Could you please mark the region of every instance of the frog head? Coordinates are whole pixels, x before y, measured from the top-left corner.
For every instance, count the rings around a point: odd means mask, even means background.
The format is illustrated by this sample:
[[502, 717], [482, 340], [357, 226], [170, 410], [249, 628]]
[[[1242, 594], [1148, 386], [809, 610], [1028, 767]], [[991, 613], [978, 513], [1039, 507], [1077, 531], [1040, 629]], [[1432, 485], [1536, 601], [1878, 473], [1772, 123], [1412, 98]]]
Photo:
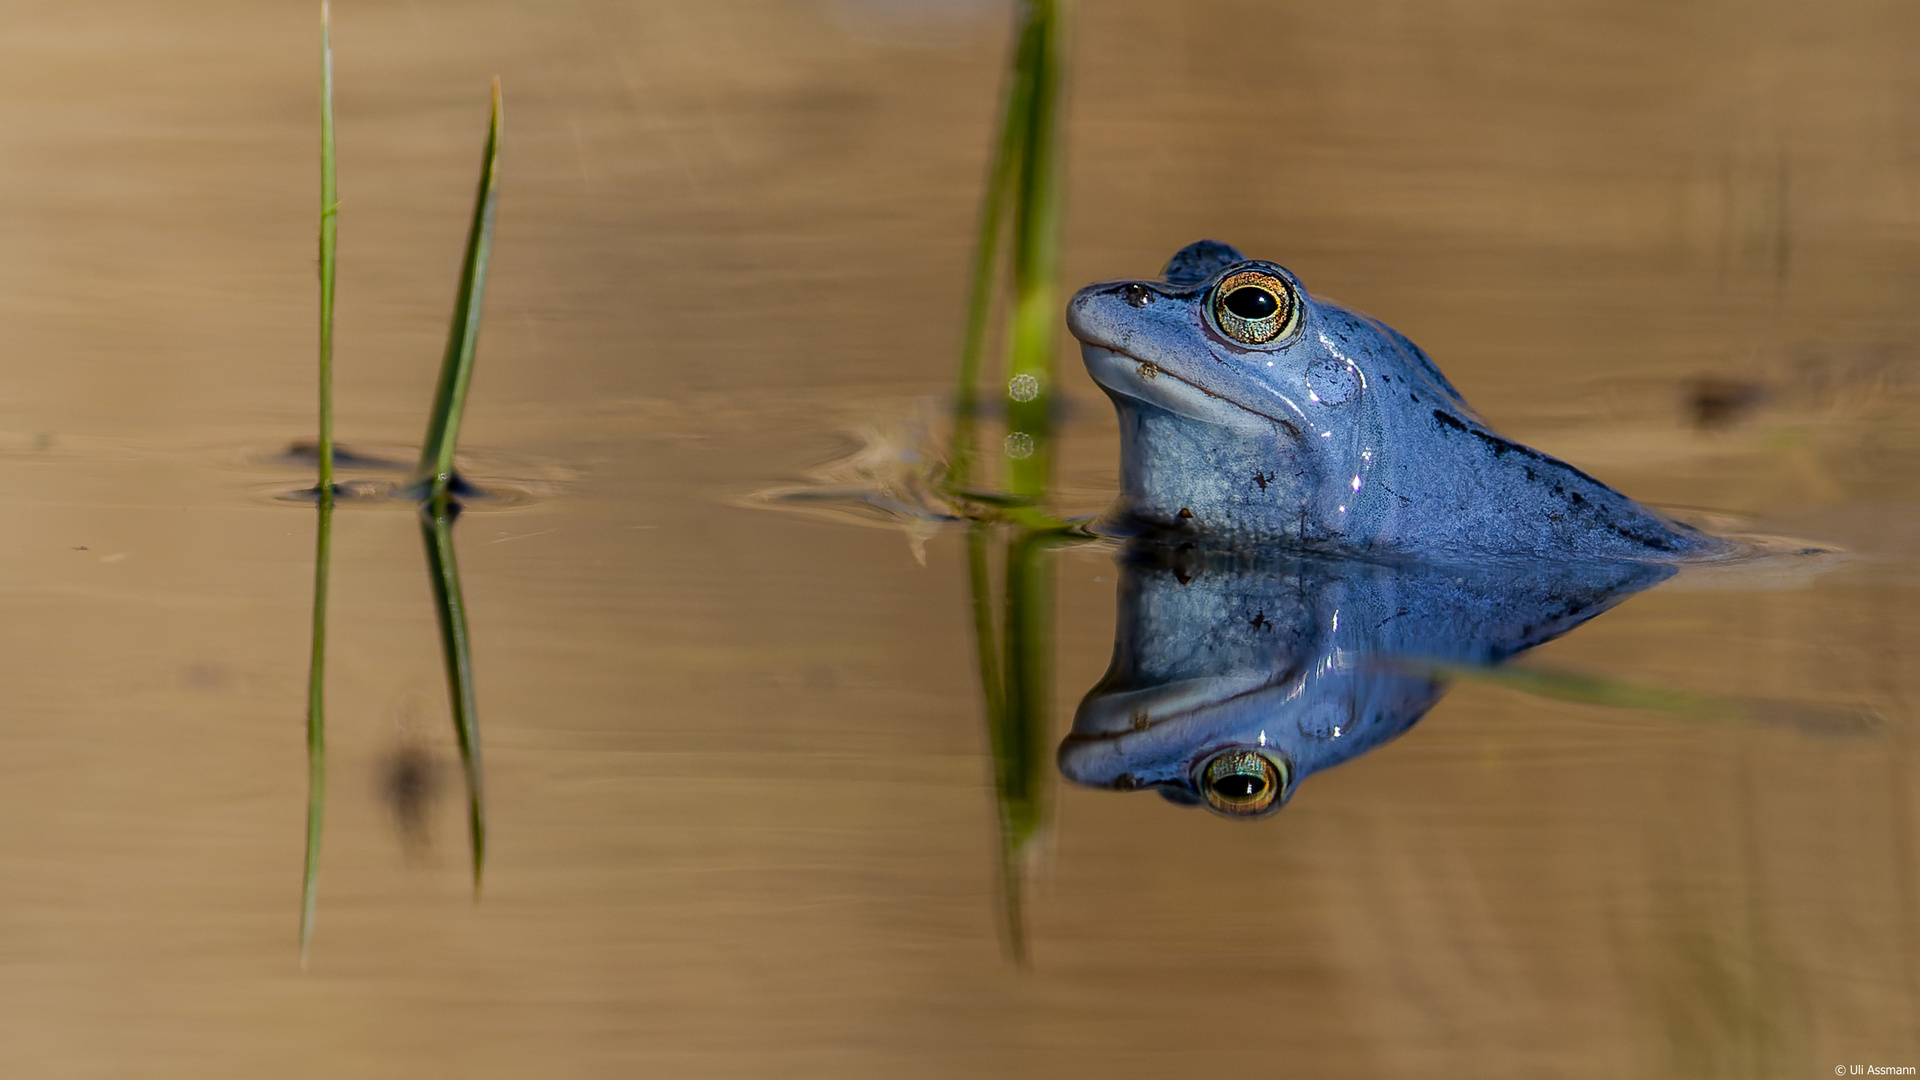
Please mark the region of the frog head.
[[1121, 439], [1121, 491], [1114, 507], [1095, 527], [1114, 535], [1176, 534], [1373, 554], [1446, 552], [1541, 557], [1671, 558], [1718, 550], [1715, 540], [1654, 513], [1573, 467], [1493, 433], [1417, 345], [1385, 324], [1311, 295], [1293, 273], [1270, 261], [1248, 259], [1229, 245], [1204, 239], [1175, 253], [1160, 279], [1100, 281], [1077, 292], [1066, 315], [1090, 374], [1117, 405]]
[[1318, 533], [1349, 533], [1365, 501], [1356, 499], [1395, 428], [1375, 385], [1395, 382], [1463, 410], [1458, 394], [1410, 342], [1381, 324], [1310, 295], [1294, 274], [1276, 263], [1248, 259], [1229, 245], [1203, 239], [1172, 256], [1161, 279], [1099, 282], [1078, 291], [1068, 307], [1068, 322], [1090, 374], [1117, 404], [1122, 430], [1122, 499], [1119, 511], [1143, 526], [1312, 541]]

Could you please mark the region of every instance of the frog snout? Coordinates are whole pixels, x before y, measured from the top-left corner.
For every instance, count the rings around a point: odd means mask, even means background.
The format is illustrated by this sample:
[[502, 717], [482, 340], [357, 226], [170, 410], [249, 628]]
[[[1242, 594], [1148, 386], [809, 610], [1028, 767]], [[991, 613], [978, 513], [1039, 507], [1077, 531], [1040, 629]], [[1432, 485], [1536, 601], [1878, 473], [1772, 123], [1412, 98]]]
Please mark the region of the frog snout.
[[1067, 306], [1067, 324], [1071, 333], [1081, 341], [1108, 348], [1120, 348], [1130, 329], [1137, 328], [1143, 311], [1169, 299], [1147, 284], [1129, 281], [1095, 283], [1077, 292]]
[[1068, 329], [1075, 338], [1088, 343], [1106, 345], [1111, 339], [1110, 334], [1102, 332], [1111, 330], [1111, 318], [1105, 309], [1113, 302], [1110, 286], [1098, 285], [1080, 289], [1067, 304], [1066, 318]]

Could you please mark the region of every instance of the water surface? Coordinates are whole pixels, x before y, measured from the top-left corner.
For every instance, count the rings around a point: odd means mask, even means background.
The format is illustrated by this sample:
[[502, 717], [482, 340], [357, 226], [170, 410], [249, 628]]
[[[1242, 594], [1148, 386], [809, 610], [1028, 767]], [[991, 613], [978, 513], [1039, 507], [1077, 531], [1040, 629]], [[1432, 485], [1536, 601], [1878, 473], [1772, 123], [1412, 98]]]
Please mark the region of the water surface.
[[[1819, 573], [1682, 574], [1533, 653], [1527, 662], [1685, 691], [1878, 714], [1878, 736], [1816, 739], [1790, 726], [1709, 725], [1463, 683], [1404, 738], [1313, 779], [1280, 815], [1252, 824], [1048, 778], [1051, 816], [1029, 884], [1024, 971], [1005, 952], [995, 813], [959, 533], [905, 534], [751, 505], [752, 492], [799, 481], [870, 427], [905, 445], [947, 392], [1008, 15], [997, 5], [896, 3], [409, 3], [336, 10], [342, 184], [338, 431], [346, 444], [408, 456], [425, 423], [493, 73], [507, 88], [503, 202], [479, 369], [463, 434], [472, 470], [527, 495], [475, 508], [458, 526], [488, 766], [490, 845], [485, 897], [471, 901], [457, 774], [417, 525], [404, 504], [347, 505], [336, 519], [329, 817], [311, 969], [297, 966], [310, 509], [271, 498], [304, 476], [276, 455], [312, 433], [315, 26], [305, 6], [164, 3], [21, 7], [0, 47], [0, 505], [4, 505], [0, 839], [0, 1034], [13, 1072], [41, 1076], [1155, 1076], [1196, 1067], [1341, 1076], [1809, 1076], [1843, 1063], [1920, 1064], [1920, 804], [1912, 730], [1920, 552], [1920, 80], [1909, 56], [1920, 16], [1896, 5], [1087, 3], [1076, 14], [1068, 164], [1066, 283], [1148, 273], [1200, 235], [1228, 240], [1419, 340], [1492, 424], [1650, 502], [1847, 550]], [[1056, 552], [1055, 737], [1109, 661], [1116, 575], [1109, 550]], [[1115, 482], [1107, 404], [1070, 365], [1060, 505], [1092, 513]]]

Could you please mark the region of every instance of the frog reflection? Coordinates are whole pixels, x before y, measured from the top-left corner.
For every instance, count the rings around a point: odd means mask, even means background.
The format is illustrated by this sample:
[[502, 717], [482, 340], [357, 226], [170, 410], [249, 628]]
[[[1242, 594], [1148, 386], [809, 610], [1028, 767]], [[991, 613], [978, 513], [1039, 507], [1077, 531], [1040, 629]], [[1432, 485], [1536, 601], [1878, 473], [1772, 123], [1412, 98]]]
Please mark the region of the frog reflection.
[[1279, 810], [1306, 777], [1383, 745], [1415, 724], [1446, 693], [1445, 667], [1494, 665], [1570, 630], [1675, 572], [1670, 564], [1634, 561], [1461, 566], [1395, 565], [1244, 550], [1229, 552], [1137, 544], [1122, 552], [1115, 651], [1108, 671], [1082, 702], [1057, 756], [1062, 773], [1082, 785], [1121, 790], [1151, 787], [1178, 804], [1201, 804], [1228, 816], [1258, 816]]
[[1572, 466], [1495, 434], [1416, 345], [1389, 326], [1310, 295], [1288, 270], [1213, 241], [1200, 241], [1175, 254], [1159, 280], [1097, 282], [1076, 293], [1066, 316], [1092, 378], [1111, 396], [1121, 419], [1121, 494], [1100, 530], [1121, 536], [1151, 533], [1219, 538], [1367, 555], [1453, 555], [1675, 560], [1725, 551], [1725, 543], [1648, 509]]

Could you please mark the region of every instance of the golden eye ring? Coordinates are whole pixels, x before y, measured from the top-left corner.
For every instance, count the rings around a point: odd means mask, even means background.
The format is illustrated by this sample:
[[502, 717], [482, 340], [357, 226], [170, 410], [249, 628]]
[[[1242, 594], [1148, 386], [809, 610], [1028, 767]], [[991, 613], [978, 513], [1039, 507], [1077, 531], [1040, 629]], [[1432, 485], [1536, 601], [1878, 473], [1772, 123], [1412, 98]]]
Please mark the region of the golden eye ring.
[[1268, 811], [1285, 792], [1289, 781], [1290, 770], [1285, 762], [1251, 750], [1237, 749], [1222, 752], [1207, 760], [1199, 769], [1198, 786], [1209, 807], [1227, 816], [1242, 817], [1256, 816]]
[[1299, 307], [1292, 285], [1276, 275], [1262, 270], [1244, 270], [1228, 275], [1215, 286], [1211, 305], [1215, 321], [1222, 332], [1234, 340], [1246, 344], [1266, 344], [1292, 331], [1298, 324]]

